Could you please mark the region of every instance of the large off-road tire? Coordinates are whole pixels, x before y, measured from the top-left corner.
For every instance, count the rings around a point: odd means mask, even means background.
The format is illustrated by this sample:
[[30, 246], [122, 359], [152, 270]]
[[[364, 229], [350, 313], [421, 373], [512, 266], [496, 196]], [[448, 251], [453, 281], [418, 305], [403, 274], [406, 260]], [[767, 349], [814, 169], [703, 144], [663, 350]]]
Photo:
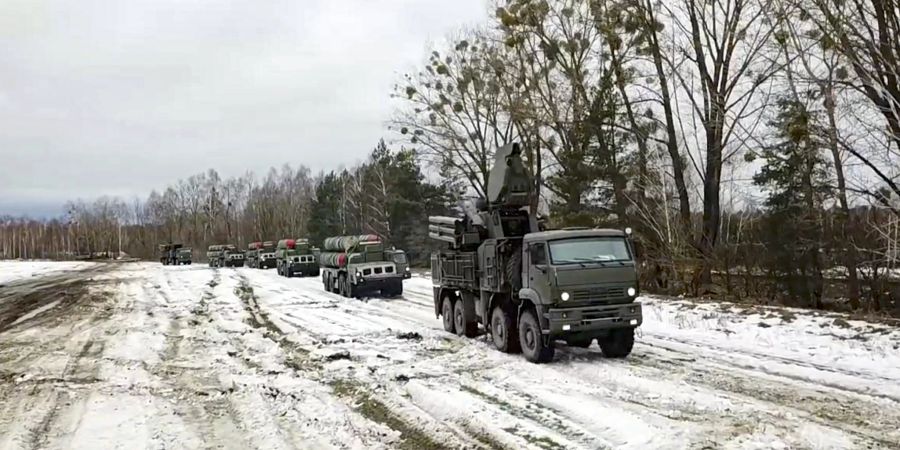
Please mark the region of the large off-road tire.
[[497, 305], [492, 312], [490, 329], [492, 341], [497, 349], [506, 353], [519, 353], [521, 350], [518, 337], [518, 332], [514, 314]]
[[512, 253], [508, 259], [505, 272], [506, 277], [511, 289], [511, 295], [517, 295], [522, 286], [522, 250], [521, 246], [514, 246]]
[[291, 270], [290, 266], [286, 266], [285, 269], [285, 277], [288, 278], [292, 278], [294, 274], [293, 273]]
[[467, 313], [463, 299], [459, 298], [454, 303], [454, 310], [453, 314], [454, 322], [454, 327], [458, 335], [472, 338], [477, 336], [478, 327], [477, 326], [477, 322], [472, 313]]
[[348, 283], [345, 275], [340, 275], [338, 279], [338, 286], [339, 294], [344, 297], [349, 297], [349, 293], [347, 289]]
[[598, 338], [598, 343], [605, 357], [612, 358], [624, 358], [630, 354], [633, 348], [634, 342], [634, 328], [625, 328], [621, 329], [612, 330], [608, 336], [603, 338]]
[[538, 321], [534, 312], [530, 309], [526, 309], [521, 315], [519, 322], [519, 339], [523, 354], [528, 361], [536, 363], [544, 363], [552, 361], [555, 351], [552, 340], [545, 344]]
[[455, 334], [454, 311], [454, 302], [452, 297], [448, 295], [444, 295], [441, 306], [441, 312], [442, 320], [445, 331]]
[[393, 296], [396, 297], [402, 297], [402, 296], [404, 292], [404, 288], [403, 281], [399, 279], [396, 283], [396, 287], [393, 291]]

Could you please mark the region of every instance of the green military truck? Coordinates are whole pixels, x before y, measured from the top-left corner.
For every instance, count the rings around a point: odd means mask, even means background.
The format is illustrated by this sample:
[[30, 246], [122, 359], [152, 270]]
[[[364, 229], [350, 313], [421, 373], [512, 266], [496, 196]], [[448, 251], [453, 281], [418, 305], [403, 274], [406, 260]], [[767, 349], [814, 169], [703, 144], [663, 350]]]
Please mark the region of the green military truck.
[[326, 291], [337, 293], [349, 298], [359, 298], [377, 293], [388, 298], [403, 295], [403, 280], [406, 273], [400, 271], [378, 236], [372, 235], [351, 236], [329, 237], [323, 243], [323, 251], [319, 256], [319, 263], [321, 267], [323, 285]]
[[208, 247], [208, 250], [206, 255], [209, 267], [214, 268], [219, 266], [222, 254], [224, 251], [224, 246], [218, 244], [216, 245], [212, 245]]
[[249, 244], [247, 252], [245, 254], [245, 263], [247, 267], [258, 269], [267, 269], [276, 268], [277, 264], [276, 255], [276, 247], [274, 243], [270, 241], [264, 242], [256, 242]]
[[281, 239], [277, 244], [275, 255], [277, 273], [282, 276], [289, 278], [296, 276], [318, 276], [320, 272], [315, 253], [308, 240], [304, 239]]
[[188, 247], [182, 247], [176, 251], [176, 265], [192, 265], [193, 253], [192, 248]]
[[178, 264], [177, 252], [184, 246], [182, 244], [167, 243], [163, 244], [159, 244], [159, 259], [162, 265], [174, 265]]
[[394, 248], [385, 251], [385, 255], [386, 259], [394, 262], [398, 273], [402, 274], [404, 279], [408, 279], [411, 278], [411, 273], [408, 258], [406, 252], [399, 249]]
[[499, 350], [510, 353], [522, 352], [529, 361], [540, 363], [552, 360], [556, 340], [566, 341], [570, 346], [587, 347], [596, 339], [605, 357], [623, 358], [631, 352], [634, 340], [634, 329], [642, 323], [642, 307], [636, 300], [638, 293], [638, 276], [628, 233], [619, 230], [597, 229], [571, 229], [541, 231], [535, 215], [529, 209], [532, 183], [523, 165], [519, 144], [510, 144], [497, 151], [495, 163], [490, 174], [486, 200], [481, 201], [463, 217], [429, 217], [429, 237], [449, 244], [447, 249], [433, 254], [431, 258], [435, 315], [442, 318], [445, 331], [469, 337], [475, 337], [482, 325]]
[[245, 256], [243, 251], [237, 249], [235, 245], [223, 245], [223, 250], [219, 258], [219, 267], [244, 267]]

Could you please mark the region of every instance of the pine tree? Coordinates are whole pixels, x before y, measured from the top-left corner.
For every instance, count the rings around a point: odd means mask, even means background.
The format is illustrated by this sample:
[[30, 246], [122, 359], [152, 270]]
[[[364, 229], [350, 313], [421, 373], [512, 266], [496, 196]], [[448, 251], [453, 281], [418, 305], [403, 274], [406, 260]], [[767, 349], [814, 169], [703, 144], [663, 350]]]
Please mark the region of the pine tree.
[[767, 255], [771, 260], [770, 267], [774, 275], [792, 298], [802, 301], [806, 305], [820, 308], [823, 291], [822, 259], [823, 235], [822, 206], [829, 195], [827, 162], [822, 153], [823, 145], [819, 137], [824, 135], [817, 130], [814, 115], [799, 101], [782, 99], [778, 103], [778, 115], [769, 123], [776, 131], [776, 144], [763, 149], [762, 154], [765, 164], [761, 170], [754, 178], [754, 182], [765, 189], [768, 195], [766, 201]]

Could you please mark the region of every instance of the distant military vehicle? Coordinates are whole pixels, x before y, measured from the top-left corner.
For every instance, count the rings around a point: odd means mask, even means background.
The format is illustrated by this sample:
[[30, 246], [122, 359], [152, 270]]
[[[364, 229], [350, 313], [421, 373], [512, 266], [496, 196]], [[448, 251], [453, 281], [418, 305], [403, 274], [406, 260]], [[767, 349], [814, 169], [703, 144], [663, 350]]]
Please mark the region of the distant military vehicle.
[[243, 267], [245, 257], [244, 252], [239, 250], [233, 245], [225, 245], [219, 259], [219, 267]]
[[512, 144], [499, 149], [489, 179], [487, 197], [463, 217], [429, 217], [429, 237], [448, 244], [448, 249], [432, 254], [433, 297], [436, 316], [442, 317], [445, 330], [469, 337], [477, 335], [479, 323], [490, 333], [495, 347], [507, 353], [522, 351], [530, 362], [548, 362], [554, 357], [554, 341], [562, 340], [573, 346], [587, 347], [596, 339], [605, 356], [615, 358], [627, 356], [631, 352], [634, 340], [634, 329], [642, 323], [642, 306], [635, 301], [638, 294], [638, 280], [631, 242], [626, 232], [618, 230], [580, 229], [541, 231], [536, 217], [528, 208], [532, 183], [523, 165], [519, 144]]
[[404, 279], [411, 278], [411, 273], [407, 255], [405, 251], [393, 248], [385, 251], [386, 260], [394, 261], [398, 273], [402, 274]]
[[176, 250], [176, 265], [191, 265], [192, 263], [193, 255], [192, 248], [188, 247], [184, 247]]
[[379, 237], [374, 235], [362, 235], [360, 236], [343, 236], [326, 238], [323, 244], [323, 251], [319, 256], [319, 263], [321, 267], [323, 284], [326, 291], [338, 293], [346, 297], [357, 298], [379, 292], [384, 296], [402, 296], [404, 273], [398, 271], [396, 263], [391, 259]]
[[276, 257], [276, 248], [274, 243], [270, 241], [264, 242], [256, 242], [249, 244], [248, 249], [245, 254], [246, 266], [251, 268], [262, 269], [268, 269], [275, 268], [277, 264]]
[[167, 244], [159, 244], [159, 256], [160, 262], [164, 265], [175, 265], [178, 263], [177, 252], [184, 246], [181, 244], [165, 243]]
[[224, 251], [224, 245], [212, 245], [208, 247], [207, 255], [207, 259], [209, 267], [220, 267], [221, 258]]
[[277, 244], [275, 255], [277, 273], [282, 276], [290, 278], [296, 276], [318, 276], [320, 271], [317, 259], [314, 253], [315, 249], [311, 247], [309, 241], [305, 239], [282, 239]]

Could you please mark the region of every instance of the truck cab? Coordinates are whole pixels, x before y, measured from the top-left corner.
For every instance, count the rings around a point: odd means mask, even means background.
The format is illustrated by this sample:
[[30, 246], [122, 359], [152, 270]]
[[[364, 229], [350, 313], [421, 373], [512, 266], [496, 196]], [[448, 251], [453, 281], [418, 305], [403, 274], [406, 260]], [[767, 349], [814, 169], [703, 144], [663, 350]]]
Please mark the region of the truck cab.
[[177, 250], [176, 257], [178, 265], [190, 265], [192, 262], [192, 248], [188, 247], [184, 247], [186, 248], [181, 248]]
[[236, 249], [236, 247], [232, 245], [227, 245], [222, 252], [220, 258], [220, 267], [243, 267], [245, 258], [244, 252]]
[[630, 240], [625, 232], [619, 230], [595, 229], [591, 230], [558, 230], [526, 234], [523, 240], [522, 284], [517, 296], [534, 304], [542, 333], [550, 340], [561, 338], [576, 346], [590, 345], [593, 339], [598, 339], [601, 343], [618, 329], [632, 329], [642, 323], [641, 306], [635, 301], [639, 292], [637, 271]]
[[411, 278], [411, 273], [407, 254], [402, 250], [393, 248], [385, 251], [385, 260], [392, 261], [395, 265], [397, 273], [402, 274], [403, 278], [407, 279]]

